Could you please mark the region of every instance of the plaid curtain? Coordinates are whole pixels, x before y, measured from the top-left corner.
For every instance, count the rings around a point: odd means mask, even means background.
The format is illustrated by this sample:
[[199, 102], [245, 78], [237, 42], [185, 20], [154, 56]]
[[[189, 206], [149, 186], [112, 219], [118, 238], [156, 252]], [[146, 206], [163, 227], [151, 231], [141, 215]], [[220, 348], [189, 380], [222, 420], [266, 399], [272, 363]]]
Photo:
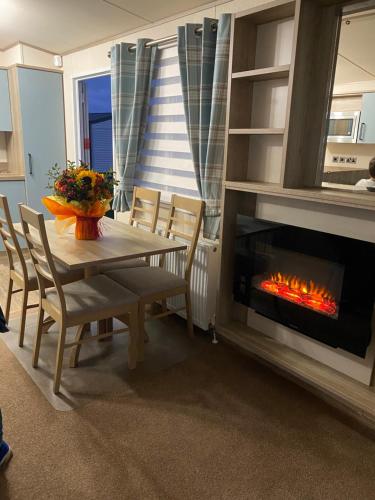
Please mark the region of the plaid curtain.
[[144, 39], [138, 39], [135, 50], [130, 51], [131, 44], [123, 43], [114, 45], [111, 50], [111, 75], [112, 113], [115, 159], [115, 169], [119, 178], [119, 184], [116, 189], [112, 209], [123, 212], [128, 210], [131, 205], [134, 184], [135, 170], [138, 156], [142, 146], [147, 119], [150, 92], [155, 60], [156, 47], [146, 48], [144, 44], [150, 40]]
[[[202, 25], [198, 24], [188, 24], [178, 28], [178, 53], [185, 112], [189, 138], [199, 193], [206, 204], [203, 225], [204, 236], [210, 239], [216, 239], [219, 230], [224, 156], [225, 126], [229, 50], [231, 14], [222, 14], [218, 21], [213, 19], [205, 18]], [[197, 34], [195, 29], [203, 27], [203, 34]], [[217, 24], [217, 31], [212, 30], [213, 23]]]

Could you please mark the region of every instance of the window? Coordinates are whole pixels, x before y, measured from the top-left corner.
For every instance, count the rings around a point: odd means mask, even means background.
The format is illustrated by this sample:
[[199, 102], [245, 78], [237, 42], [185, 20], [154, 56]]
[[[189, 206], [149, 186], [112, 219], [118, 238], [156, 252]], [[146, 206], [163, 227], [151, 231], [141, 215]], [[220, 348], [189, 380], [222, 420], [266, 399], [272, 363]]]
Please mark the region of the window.
[[190, 147], [187, 133], [177, 52], [177, 47], [169, 47], [159, 51], [159, 57], [156, 63], [154, 77], [152, 84], [151, 96], [148, 120], [143, 148], [136, 169], [135, 185], [160, 190], [162, 201], [170, 201], [172, 193], [190, 197], [199, 197]]
[[104, 75], [85, 79], [79, 81], [80, 111], [81, 147], [81, 159], [90, 164], [92, 168], [98, 171], [105, 171], [113, 168], [112, 134], [111, 86], [110, 75]]

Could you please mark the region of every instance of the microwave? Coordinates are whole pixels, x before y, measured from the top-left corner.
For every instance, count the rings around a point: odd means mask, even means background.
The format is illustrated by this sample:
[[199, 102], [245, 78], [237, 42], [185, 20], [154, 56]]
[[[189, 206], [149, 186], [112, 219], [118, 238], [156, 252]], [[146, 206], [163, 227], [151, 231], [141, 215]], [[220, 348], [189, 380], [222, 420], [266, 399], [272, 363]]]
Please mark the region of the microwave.
[[328, 127], [328, 131], [327, 142], [350, 143], [356, 143], [360, 121], [361, 111], [346, 111], [344, 112], [331, 112]]

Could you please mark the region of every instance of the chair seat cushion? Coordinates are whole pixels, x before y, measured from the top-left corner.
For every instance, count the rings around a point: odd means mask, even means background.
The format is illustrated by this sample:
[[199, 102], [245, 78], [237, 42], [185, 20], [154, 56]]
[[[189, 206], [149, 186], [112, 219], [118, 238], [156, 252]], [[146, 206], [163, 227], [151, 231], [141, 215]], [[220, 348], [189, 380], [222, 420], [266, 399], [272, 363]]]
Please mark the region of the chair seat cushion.
[[120, 261], [122, 262], [105, 263], [101, 265], [100, 266], [100, 272], [102, 273], [106, 273], [106, 272], [118, 269], [124, 269], [140, 267], [148, 267], [149, 265], [145, 260], [139, 259], [129, 259], [131, 260]]
[[[70, 283], [70, 282], [79, 280], [83, 278], [83, 271], [81, 270], [70, 271], [63, 265], [56, 261], [55, 262], [55, 266], [58, 273], [60, 277], [62, 284]], [[34, 290], [38, 289], [38, 284], [36, 272], [33, 263], [31, 259], [25, 259], [26, 267], [28, 275], [29, 287], [30, 290]], [[23, 276], [21, 263], [18, 261], [14, 263], [14, 269], [17, 274], [22, 278]]]
[[141, 268], [136, 268], [111, 271], [105, 274], [110, 278], [121, 285], [130, 290], [139, 296], [143, 297], [164, 292], [178, 288], [185, 287], [187, 283], [185, 279], [181, 278], [176, 275], [158, 267], [143, 267]]
[[[138, 297], [133, 293], [113, 281], [104, 275], [98, 275], [88, 278], [63, 285], [62, 289], [65, 297], [68, 320], [70, 324], [80, 324], [102, 319], [113, 317], [127, 312], [127, 305], [138, 303]], [[46, 298], [55, 308], [60, 309], [60, 303], [56, 288], [46, 289]]]

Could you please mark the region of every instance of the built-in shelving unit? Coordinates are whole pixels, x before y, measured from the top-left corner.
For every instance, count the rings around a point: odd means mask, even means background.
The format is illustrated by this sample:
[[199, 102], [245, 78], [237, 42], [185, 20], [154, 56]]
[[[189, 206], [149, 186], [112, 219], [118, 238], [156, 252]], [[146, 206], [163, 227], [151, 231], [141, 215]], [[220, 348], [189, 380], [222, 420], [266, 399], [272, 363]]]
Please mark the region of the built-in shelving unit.
[[220, 290], [217, 311], [217, 330], [222, 337], [278, 368], [286, 372], [310, 387], [321, 389], [323, 393], [357, 414], [364, 416], [375, 424], [375, 389], [367, 387], [250, 328], [247, 324], [248, 309], [233, 301], [233, 272], [237, 214], [255, 216], [258, 196], [268, 196], [375, 211], [375, 194], [361, 194], [350, 191], [340, 191], [321, 187], [318, 166], [324, 148], [323, 139], [329, 108], [329, 95], [332, 89], [337, 45], [341, 20], [336, 0], [276, 0], [267, 4], [233, 15], [228, 86], [229, 93], [227, 119], [226, 155], [222, 209]]

